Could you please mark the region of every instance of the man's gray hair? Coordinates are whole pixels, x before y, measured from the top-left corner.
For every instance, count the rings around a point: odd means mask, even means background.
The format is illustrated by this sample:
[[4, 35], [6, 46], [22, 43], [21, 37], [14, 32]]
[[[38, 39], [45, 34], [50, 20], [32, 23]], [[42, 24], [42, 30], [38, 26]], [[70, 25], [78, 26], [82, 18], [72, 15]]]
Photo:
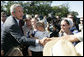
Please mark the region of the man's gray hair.
[[14, 12], [15, 12], [15, 8], [18, 7], [23, 7], [19, 4], [13, 4], [12, 6], [11, 4], [10, 11], [11, 15], [13, 11]]

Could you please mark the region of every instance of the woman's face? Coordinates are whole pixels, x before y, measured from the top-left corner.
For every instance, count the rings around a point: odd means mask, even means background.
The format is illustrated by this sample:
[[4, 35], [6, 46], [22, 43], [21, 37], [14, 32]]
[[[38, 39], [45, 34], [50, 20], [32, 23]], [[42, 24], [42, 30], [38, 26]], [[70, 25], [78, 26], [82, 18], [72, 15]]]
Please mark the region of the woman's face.
[[27, 26], [31, 26], [31, 20], [27, 20], [26, 22]]
[[61, 21], [61, 29], [64, 31], [69, 30], [70, 26], [69, 23], [68, 25], [66, 21]]
[[34, 20], [31, 20], [31, 24], [34, 25], [36, 25], [36, 20], [32, 19]]

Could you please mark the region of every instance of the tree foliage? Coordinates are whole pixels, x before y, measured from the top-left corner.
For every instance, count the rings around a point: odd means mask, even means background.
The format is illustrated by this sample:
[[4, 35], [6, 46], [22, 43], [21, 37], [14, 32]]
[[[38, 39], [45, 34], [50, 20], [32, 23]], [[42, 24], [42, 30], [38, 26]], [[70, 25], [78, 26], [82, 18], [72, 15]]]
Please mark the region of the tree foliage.
[[[17, 3], [21, 4], [24, 10], [24, 14], [35, 14], [44, 15], [42, 16], [47, 15], [50, 13], [53, 13], [53, 15], [58, 15], [62, 17], [66, 17], [68, 15], [66, 14], [73, 13], [74, 16], [77, 16], [78, 14], [79, 13], [72, 11], [71, 13], [69, 10], [69, 5], [67, 4], [63, 4], [59, 6], [55, 6], [51, 7], [51, 5], [52, 1], [1, 1], [1, 11], [7, 11], [6, 12], [9, 16], [10, 14], [10, 6], [13, 4]], [[5, 10], [4, 9], [5, 7]]]

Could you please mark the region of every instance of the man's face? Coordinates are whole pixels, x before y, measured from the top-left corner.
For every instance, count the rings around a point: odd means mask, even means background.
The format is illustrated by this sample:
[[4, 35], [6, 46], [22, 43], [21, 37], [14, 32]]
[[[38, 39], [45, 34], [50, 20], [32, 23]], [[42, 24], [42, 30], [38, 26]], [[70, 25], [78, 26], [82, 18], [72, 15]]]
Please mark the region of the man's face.
[[15, 9], [15, 13], [14, 14], [16, 18], [20, 20], [21, 19], [23, 19], [23, 14], [24, 16], [22, 7], [16, 7]]

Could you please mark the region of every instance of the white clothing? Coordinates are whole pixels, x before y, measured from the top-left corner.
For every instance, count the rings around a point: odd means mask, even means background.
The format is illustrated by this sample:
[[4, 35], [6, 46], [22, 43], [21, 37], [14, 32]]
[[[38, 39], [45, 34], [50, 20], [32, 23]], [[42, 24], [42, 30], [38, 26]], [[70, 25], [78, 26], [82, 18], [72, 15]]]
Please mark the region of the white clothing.
[[[38, 39], [43, 39], [45, 37], [50, 37], [50, 33], [46, 32], [47, 31], [41, 32], [42, 31], [38, 31], [35, 33], [35, 37], [40, 38]], [[34, 47], [35, 46], [31, 46], [28, 48], [32, 51], [37, 52], [43, 51], [43, 46], [39, 44], [38, 45]]]
[[1, 31], [2, 33], [4, 23], [1, 21]]
[[17, 18], [16, 20], [19, 26], [19, 20]]
[[77, 38], [81, 41], [83, 41], [83, 28], [82, 31], [76, 34], [74, 34], [76, 37]]
[[83, 28], [83, 24], [79, 24], [79, 30], [82, 30]]

